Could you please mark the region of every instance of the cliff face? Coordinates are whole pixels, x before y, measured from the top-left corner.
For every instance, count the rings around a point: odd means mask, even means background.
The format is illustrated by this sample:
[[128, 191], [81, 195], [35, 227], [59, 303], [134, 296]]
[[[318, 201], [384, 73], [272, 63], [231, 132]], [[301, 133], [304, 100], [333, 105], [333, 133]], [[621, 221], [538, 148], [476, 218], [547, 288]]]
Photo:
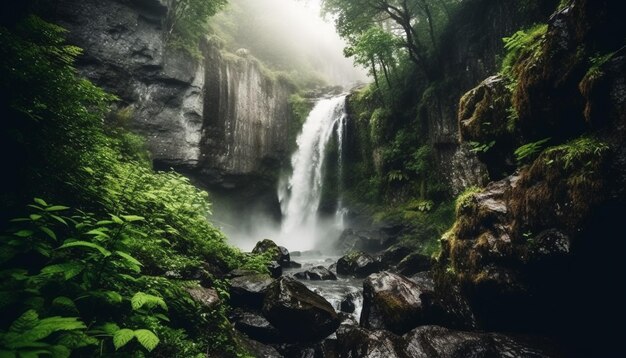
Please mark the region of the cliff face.
[[286, 155], [290, 115], [288, 100], [292, 88], [285, 82], [266, 75], [255, 60], [246, 56], [223, 55], [218, 45], [206, 40], [199, 46], [204, 59], [200, 60], [182, 51], [169, 48], [164, 41], [164, 24], [170, 4], [169, 0], [128, 1], [124, 0], [64, 0], [55, 5], [52, 12], [56, 21], [69, 30], [68, 40], [85, 50], [77, 68], [89, 79], [120, 97], [122, 107], [128, 106], [132, 114], [131, 127], [147, 139], [149, 148], [157, 168], [172, 168], [185, 172], [198, 182], [212, 189], [241, 187], [244, 178], [259, 178], [253, 191], [274, 190], [274, 178], [277, 165]]
[[[552, 139], [514, 174], [489, 184], [482, 191], [467, 196], [458, 202], [456, 223], [442, 240], [441, 267], [438, 285], [445, 286], [447, 280], [459, 281], [482, 329], [501, 329], [548, 333], [560, 338], [573, 348], [568, 356], [622, 356], [625, 348], [618, 343], [623, 340], [625, 310], [622, 303], [625, 298], [624, 235], [623, 214], [626, 210], [625, 183], [625, 77], [626, 55], [623, 48], [626, 31], [617, 3], [610, 1], [574, 0], [550, 17], [544, 34], [536, 39], [536, 46], [520, 57], [513, 66], [514, 80], [511, 92], [499, 87], [499, 77], [490, 77], [464, 96], [459, 117], [462, 138], [479, 141], [514, 141], [512, 148], [544, 138]], [[499, 103], [514, 108], [518, 117], [508, 130], [497, 127], [506, 122], [507, 113]], [[488, 167], [501, 166], [501, 158], [486, 155], [483, 159]], [[579, 329], [586, 326], [612, 326], [610, 331], [588, 332]], [[592, 282], [595, 289], [584, 289], [584, 282]]]
[[459, 98], [484, 78], [497, 71], [503, 52], [503, 37], [509, 36], [519, 29], [544, 20], [556, 6], [557, 1], [544, 1], [540, 2], [507, 0], [475, 0], [465, 2], [450, 21], [450, 25], [442, 36], [439, 57], [441, 62], [440, 79], [435, 81], [425, 93], [420, 104], [419, 116], [428, 129], [428, 138], [435, 149], [436, 160], [442, 177], [450, 184], [453, 194], [457, 194], [470, 185], [484, 185], [489, 176], [487, 168], [479, 162], [474, 154], [469, 151], [469, 145], [459, 145], [457, 114]]

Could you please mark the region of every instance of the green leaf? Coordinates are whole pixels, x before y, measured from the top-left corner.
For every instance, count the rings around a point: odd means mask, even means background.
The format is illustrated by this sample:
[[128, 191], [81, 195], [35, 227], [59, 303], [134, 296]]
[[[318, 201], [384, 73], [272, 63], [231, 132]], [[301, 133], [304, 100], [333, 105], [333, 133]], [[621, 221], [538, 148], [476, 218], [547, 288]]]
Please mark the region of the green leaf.
[[56, 215], [50, 214], [50, 218], [51, 217], [57, 221], [67, 226], [69, 224], [67, 224], [66, 220], [61, 217]]
[[67, 297], [64, 296], [60, 296], [55, 298], [52, 302], [52, 306], [54, 306], [62, 309], [68, 312], [77, 313], [78, 313], [78, 310], [73, 300]]
[[50, 353], [52, 354], [52, 358], [69, 358], [71, 354], [71, 352], [69, 348], [63, 345], [55, 345], [50, 347]]
[[42, 226], [38, 228], [46, 234], [51, 238], [54, 240], [57, 240], [56, 234], [53, 231], [47, 227], [43, 226]]
[[18, 237], [26, 238], [27, 237], [31, 237], [34, 232], [30, 230], [27, 230], [23, 229], [25, 230], [20, 230], [17, 232], [12, 235], [14, 235]]
[[116, 323], [110, 322], [106, 322], [108, 323], [103, 324], [100, 328], [105, 332], [112, 335], [116, 332], [120, 330], [120, 328]]
[[135, 336], [135, 332], [129, 329], [120, 329], [113, 334], [113, 342], [116, 350], [124, 346], [132, 340]]
[[52, 206], [45, 208], [45, 211], [50, 212], [57, 211], [61, 211], [69, 209], [69, 207], [57, 205], [56, 206]]
[[39, 321], [39, 317], [36, 311], [31, 309], [24, 313], [11, 324], [9, 331], [15, 333], [22, 333], [27, 331], [31, 329], [36, 326], [37, 322]]
[[166, 304], [164, 300], [160, 297], [148, 294], [141, 292], [137, 292], [131, 299], [131, 305], [133, 310], [137, 310], [141, 308], [145, 305], [149, 308], [159, 305], [158, 306], [165, 310], [168, 309]]
[[140, 216], [132, 215], [122, 215], [121, 217], [128, 222], [141, 221], [145, 221], [145, 218]]
[[114, 223], [115, 222], [116, 224], [120, 224], [120, 225], [124, 223], [124, 221], [117, 216], [110, 214], [112, 215], [110, 215]]
[[123, 298], [118, 292], [112, 291], [107, 291], [103, 293], [105, 294], [105, 296], [110, 303], [115, 303], [113, 304], [121, 303], [123, 299]]
[[38, 204], [44, 206], [48, 206], [48, 205], [43, 199], [39, 198], [34, 198], [34, 201]]
[[74, 277], [80, 273], [84, 269], [83, 265], [77, 262], [67, 262], [69, 263], [64, 263], [51, 265], [44, 267], [41, 271], [42, 274], [48, 274], [48, 275], [52, 274], [63, 273], [66, 280], [68, 280]]
[[91, 248], [97, 250], [105, 257], [111, 256], [111, 252], [99, 245], [90, 242], [84, 241], [74, 241], [70, 242], [67, 242], [58, 248], [60, 249], [76, 247], [82, 247]]
[[134, 331], [135, 336], [141, 345], [149, 351], [152, 351], [159, 343], [159, 339], [152, 331], [144, 329], [139, 329]]
[[120, 251], [115, 251], [116, 254], [125, 259], [129, 262], [135, 265], [139, 266], [143, 266], [140, 261], [139, 261], [127, 253]]
[[42, 218], [42, 215], [36, 214], [33, 214], [29, 215], [29, 216], [32, 221], [36, 221]]

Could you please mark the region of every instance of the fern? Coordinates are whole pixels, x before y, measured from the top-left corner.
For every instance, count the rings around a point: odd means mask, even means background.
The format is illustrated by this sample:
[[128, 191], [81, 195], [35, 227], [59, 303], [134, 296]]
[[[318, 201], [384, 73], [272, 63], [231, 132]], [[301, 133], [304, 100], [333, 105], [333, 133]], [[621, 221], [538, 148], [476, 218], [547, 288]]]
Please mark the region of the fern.
[[145, 306], [149, 309], [158, 306], [167, 311], [167, 306], [164, 300], [160, 297], [159, 297], [141, 292], [137, 292], [131, 299], [131, 303], [133, 310], [138, 310]]
[[148, 330], [144, 329], [139, 329], [134, 332], [135, 336], [140, 344], [149, 351], [151, 351], [159, 344], [159, 340], [157, 336], [152, 332]]
[[128, 343], [135, 337], [134, 332], [133, 330], [127, 329], [121, 329], [117, 331], [116, 331], [113, 336], [113, 343], [115, 347], [116, 350], [118, 350], [124, 346]]
[[518, 163], [521, 163], [528, 159], [532, 159], [544, 148], [545, 144], [549, 142], [552, 138], [544, 138], [544, 139], [534, 142], [529, 143], [521, 146], [515, 150], [514, 154]]

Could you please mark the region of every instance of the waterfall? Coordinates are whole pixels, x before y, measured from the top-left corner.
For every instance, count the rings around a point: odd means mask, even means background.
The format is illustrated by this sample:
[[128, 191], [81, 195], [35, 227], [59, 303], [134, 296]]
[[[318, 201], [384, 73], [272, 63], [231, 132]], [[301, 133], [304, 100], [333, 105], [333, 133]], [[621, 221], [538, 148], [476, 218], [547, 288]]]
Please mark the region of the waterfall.
[[291, 157], [292, 171], [290, 178], [282, 178], [278, 192], [283, 218], [281, 233], [283, 240], [289, 242], [291, 248], [308, 249], [315, 247], [319, 238], [327, 233], [327, 228], [319, 227], [318, 222], [317, 211], [319, 206], [323, 182], [323, 172], [326, 147], [332, 136], [334, 127], [336, 129], [339, 151], [339, 170], [342, 170], [343, 155], [342, 151], [344, 130], [346, 120], [345, 105], [345, 95], [319, 100], [308, 116], [297, 139], [297, 150]]

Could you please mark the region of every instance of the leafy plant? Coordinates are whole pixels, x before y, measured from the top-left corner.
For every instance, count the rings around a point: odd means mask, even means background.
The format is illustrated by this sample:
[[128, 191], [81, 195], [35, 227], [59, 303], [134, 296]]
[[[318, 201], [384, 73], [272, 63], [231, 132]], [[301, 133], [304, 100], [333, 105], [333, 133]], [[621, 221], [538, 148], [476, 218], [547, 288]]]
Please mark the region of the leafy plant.
[[536, 157], [551, 139], [552, 138], [545, 138], [535, 142], [528, 143], [519, 147], [515, 150], [514, 154], [519, 164], [525, 161], [529, 161]]
[[488, 151], [494, 146], [496, 142], [494, 141], [490, 141], [492, 142], [481, 144], [483, 143], [475, 142], [468, 142], [471, 147], [470, 151], [476, 153], [484, 153]]

